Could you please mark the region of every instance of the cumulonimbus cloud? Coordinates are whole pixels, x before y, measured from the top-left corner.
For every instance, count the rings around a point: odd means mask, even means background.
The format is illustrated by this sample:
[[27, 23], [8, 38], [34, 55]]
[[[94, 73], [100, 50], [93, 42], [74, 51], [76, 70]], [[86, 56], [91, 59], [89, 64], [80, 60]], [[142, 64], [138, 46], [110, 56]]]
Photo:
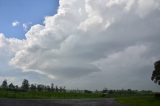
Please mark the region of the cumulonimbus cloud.
[[[160, 35], [159, 37], [160, 19], [160, 2], [156, 0], [144, 1], [146, 0], [105, 0], [101, 1], [93, 0], [72, 0], [68, 1], [64, 0], [60, 0], [60, 5], [57, 14], [53, 16], [47, 16], [44, 21], [44, 25], [36, 25], [32, 26], [30, 30], [26, 34], [26, 38], [23, 42], [23, 46], [14, 52], [14, 57], [10, 60], [10, 64], [23, 69], [39, 70], [45, 73], [53, 75], [56, 78], [63, 80], [65, 79], [80, 78], [88, 79], [87, 83], [95, 82], [95, 88], [97, 82], [101, 81], [101, 87], [105, 84], [104, 80], [106, 75], [111, 73], [116, 76], [120, 68], [124, 69], [119, 76], [127, 79], [129, 82], [134, 80], [129, 80], [129, 76], [135, 71], [131, 65], [136, 65], [136, 63], [140, 63], [139, 67], [135, 68], [137, 70], [134, 75], [139, 75], [135, 78], [140, 79], [142, 75], [142, 77], [148, 77], [150, 73], [149, 71], [145, 71], [147, 76], [144, 76], [140, 70], [148, 70], [147, 68], [151, 66], [152, 62], [156, 60], [160, 55], [159, 43]], [[151, 84], [150, 79], [145, 82], [146, 86], [150, 86]], [[117, 79], [109, 77], [105, 80], [110, 79], [115, 80]], [[84, 85], [90, 87], [90, 84]], [[97, 76], [101, 77], [96, 80]], [[127, 83], [129, 87], [131, 85]], [[92, 76], [93, 74], [94, 78]]]

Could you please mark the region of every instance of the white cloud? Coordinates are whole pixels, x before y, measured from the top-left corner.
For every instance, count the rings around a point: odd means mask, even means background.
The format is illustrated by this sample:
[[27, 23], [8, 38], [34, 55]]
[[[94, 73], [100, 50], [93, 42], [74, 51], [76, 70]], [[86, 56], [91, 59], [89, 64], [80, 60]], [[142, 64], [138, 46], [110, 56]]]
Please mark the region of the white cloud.
[[0, 47], [6, 46], [5, 45], [5, 41], [4, 43], [5, 38], [3, 34], [1, 32], [0, 35]]
[[[153, 0], [148, 1], [138, 0], [106, 0], [102, 1], [92, 0], [72, 0], [68, 1], [64, 0], [60, 0], [60, 6], [57, 14], [53, 16], [47, 16], [44, 21], [44, 25], [34, 25], [26, 34], [26, 39], [22, 41], [8, 39], [12, 44], [11, 48], [13, 55], [10, 59], [10, 64], [27, 71], [31, 70], [37, 73], [42, 74], [48, 77], [53, 78], [61, 83], [71, 87], [78, 83], [78, 88], [102, 88], [106, 86], [113, 88], [124, 88], [147, 89], [152, 89], [157, 90], [158, 88], [151, 82], [150, 78], [153, 66], [152, 65], [154, 61], [160, 57], [159, 39], [160, 39], [159, 33], [160, 11], [160, 2]], [[0, 39], [6, 39], [3, 35]], [[17, 44], [22, 46], [16, 47]], [[4, 42], [0, 42], [4, 46]], [[132, 83], [136, 83], [134, 87]]]
[[14, 38], [6, 38], [4, 34], [0, 33], [0, 69], [1, 67], [0, 72], [0, 82], [1, 84], [3, 80], [6, 79], [10, 82], [9, 83], [11, 82], [15, 84], [21, 85], [21, 81], [26, 78], [27, 79], [32, 82], [41, 83], [41, 82], [46, 84], [50, 84], [51, 83], [51, 79], [54, 79], [54, 76], [52, 75], [47, 74], [43, 72], [37, 71], [39, 70], [34, 70], [34, 72], [30, 70], [26, 70], [28, 71], [18, 68], [14, 67], [9, 64], [9, 62], [13, 56], [14, 56], [16, 52], [20, 50], [24, 46], [24, 42], [25, 41]]
[[22, 24], [25, 31], [26, 30], [28, 29], [28, 26], [25, 24]]
[[22, 25], [21, 26], [23, 27], [24, 31], [28, 31], [30, 27], [32, 24], [32, 22], [22, 23], [21, 23], [18, 21], [14, 21], [13, 23], [12, 21], [12, 26], [15, 27]]
[[19, 25], [21, 23], [18, 21], [14, 21], [13, 23], [12, 21], [12, 26], [15, 27]]
[[32, 23], [30, 22], [26, 23], [23, 23], [22, 26], [24, 30], [24, 31], [28, 31], [28, 30]]

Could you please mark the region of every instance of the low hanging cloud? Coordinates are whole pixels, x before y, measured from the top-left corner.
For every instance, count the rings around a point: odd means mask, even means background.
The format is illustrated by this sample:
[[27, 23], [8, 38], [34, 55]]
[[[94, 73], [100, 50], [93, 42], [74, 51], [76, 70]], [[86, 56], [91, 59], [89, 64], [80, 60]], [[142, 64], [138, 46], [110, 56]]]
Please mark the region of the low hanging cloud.
[[[101, 1], [93, 0], [60, 0], [60, 5], [57, 14], [53, 16], [47, 16], [44, 21], [44, 25], [39, 25], [39, 24], [32, 26], [30, 30], [25, 34], [26, 38], [21, 45], [22, 46], [18, 48], [13, 45], [9, 46], [12, 51], [13, 55], [10, 59], [10, 64], [18, 68], [25, 70], [31, 70], [37, 72], [42, 72], [48, 75], [52, 75], [53, 78], [60, 80], [62, 84], [72, 87], [77, 83], [79, 88], [86, 88], [91, 89], [102, 88], [108, 86], [112, 88], [124, 88], [147, 89], [152, 89], [157, 90], [158, 88], [149, 80], [153, 69], [153, 62], [159, 59], [160, 55], [160, 49], [159, 45], [160, 33], [160, 1], [156, 0], [152, 0], [148, 1], [144, 0], [105, 0]], [[12, 39], [10, 42], [16, 41]]]

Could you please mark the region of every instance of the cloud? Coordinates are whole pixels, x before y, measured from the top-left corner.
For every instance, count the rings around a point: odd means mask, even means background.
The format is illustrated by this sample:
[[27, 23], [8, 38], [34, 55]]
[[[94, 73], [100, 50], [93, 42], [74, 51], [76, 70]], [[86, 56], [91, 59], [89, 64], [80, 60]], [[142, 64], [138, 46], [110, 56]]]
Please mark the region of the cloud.
[[49, 75], [43, 72], [38, 71], [34, 70], [34, 72], [31, 70], [25, 70], [18, 68], [15, 67], [10, 65], [9, 62], [14, 56], [17, 51], [21, 49], [22, 49], [23, 45], [24, 47], [24, 42], [25, 41], [14, 38], [6, 38], [4, 34], [0, 33], [0, 61], [1, 59], [0, 64], [0, 82], [1, 84], [3, 80], [6, 79], [10, 82], [9, 83], [11, 82], [15, 84], [21, 85], [21, 81], [24, 79], [30, 79], [28, 80], [34, 83], [41, 83], [50, 84], [54, 78], [54, 76], [53, 75]]
[[159, 39], [160, 39], [159, 33], [160, 23], [160, 3], [156, 0], [145, 1], [143, 0], [106, 0], [102, 1], [92, 0], [70, 0], [70, 2], [64, 0], [60, 0], [60, 6], [56, 15], [52, 16], [47, 16], [44, 21], [44, 25], [39, 25], [39, 24], [32, 26], [26, 34], [26, 38], [18, 49], [16, 46], [12, 46], [13, 55], [10, 59], [10, 64], [16, 67], [27, 71], [31, 70], [36, 73], [40, 73], [44, 75], [51, 75], [55, 78], [54, 80], [60, 83], [73, 88], [77, 85], [76, 87], [81, 88], [96, 89], [106, 87], [118, 89], [119, 88], [149, 89], [158, 90], [158, 87], [154, 85], [150, 78], [153, 67], [153, 62], [159, 59], [160, 55]]
[[14, 21], [13, 23], [12, 21], [12, 26], [15, 27], [19, 25], [21, 23], [18, 21]]
[[23, 24], [24, 31], [25, 30], [29, 29], [27, 28], [29, 27], [25, 24]]
[[32, 24], [32, 22], [22, 23], [18, 21], [14, 21], [13, 23], [12, 21], [12, 25], [13, 27], [22, 26], [24, 31], [28, 31], [29, 28]]
[[26, 31], [30, 28], [28, 27], [33, 23], [29, 22], [27, 23], [23, 23], [22, 26], [24, 30], [25, 31]]
[[15, 77], [6, 77], [0, 76], [0, 80], [2, 84], [2, 81], [6, 80], [10, 82], [15, 82]]

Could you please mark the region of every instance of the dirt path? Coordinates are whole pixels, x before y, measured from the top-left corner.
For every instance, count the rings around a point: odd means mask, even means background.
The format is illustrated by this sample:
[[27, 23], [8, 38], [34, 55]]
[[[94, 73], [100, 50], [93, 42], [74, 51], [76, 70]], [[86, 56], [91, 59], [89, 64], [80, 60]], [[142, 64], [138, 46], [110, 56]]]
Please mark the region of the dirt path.
[[76, 100], [71, 99], [65, 100], [21, 100], [5, 99], [0, 99], [0, 106], [126, 106], [128, 105], [123, 105], [116, 102], [115, 99], [111, 99], [95, 100], [78, 100], [74, 99]]

